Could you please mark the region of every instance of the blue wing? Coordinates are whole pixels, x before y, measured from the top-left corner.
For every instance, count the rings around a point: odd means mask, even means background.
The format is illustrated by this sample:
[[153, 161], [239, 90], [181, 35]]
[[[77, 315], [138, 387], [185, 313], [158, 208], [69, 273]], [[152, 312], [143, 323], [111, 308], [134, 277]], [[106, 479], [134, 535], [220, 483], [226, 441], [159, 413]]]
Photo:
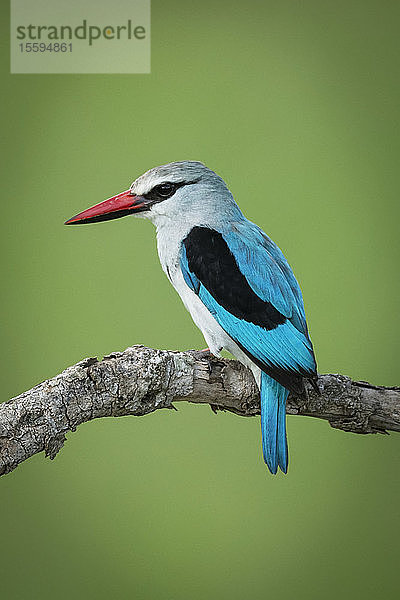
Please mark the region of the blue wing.
[[289, 319], [298, 330], [308, 336], [303, 300], [299, 285], [285, 257], [277, 245], [256, 225], [248, 221], [235, 223], [233, 230], [222, 234], [234, 256], [239, 268], [245, 276], [253, 290], [263, 299], [272, 303], [283, 315]]
[[313, 377], [316, 368], [313, 350], [308, 334], [301, 291], [288, 263], [279, 249], [257, 226], [247, 221], [230, 223], [229, 229], [218, 231], [203, 227], [195, 227], [183, 242], [181, 256], [181, 269], [186, 283], [199, 297], [221, 326], [257, 365], [284, 386], [298, 393], [302, 391], [302, 377]]

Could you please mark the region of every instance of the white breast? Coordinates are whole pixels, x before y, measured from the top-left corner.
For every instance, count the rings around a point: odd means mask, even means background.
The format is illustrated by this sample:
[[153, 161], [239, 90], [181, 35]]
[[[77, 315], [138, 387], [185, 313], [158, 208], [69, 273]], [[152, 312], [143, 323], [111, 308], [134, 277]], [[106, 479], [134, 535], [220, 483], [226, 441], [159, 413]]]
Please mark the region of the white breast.
[[193, 320], [202, 333], [210, 350], [213, 354], [218, 355], [222, 348], [226, 347], [226, 343], [228, 339], [227, 335], [198, 297], [188, 286], [184, 280], [180, 266], [180, 254], [182, 241], [190, 231], [191, 227], [185, 227], [183, 223], [179, 230], [175, 229], [173, 231], [168, 227], [157, 227], [157, 247], [161, 265], [168, 278], [180, 296], [186, 308], [191, 315]]
[[180, 254], [182, 241], [193, 226], [183, 224], [172, 232], [170, 227], [162, 227], [157, 224], [157, 245], [161, 266], [172, 284], [180, 296], [185, 306], [191, 315], [194, 322], [201, 331], [212, 354], [218, 356], [223, 348], [227, 350], [246, 366], [251, 368], [258, 383], [260, 371], [218, 323], [196, 294], [190, 289], [184, 280], [180, 266]]

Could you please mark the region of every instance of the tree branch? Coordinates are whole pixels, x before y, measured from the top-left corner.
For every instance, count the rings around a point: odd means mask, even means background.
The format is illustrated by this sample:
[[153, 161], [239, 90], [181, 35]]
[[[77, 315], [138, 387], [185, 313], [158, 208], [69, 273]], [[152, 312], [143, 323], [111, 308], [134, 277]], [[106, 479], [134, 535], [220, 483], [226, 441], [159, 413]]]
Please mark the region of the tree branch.
[[[172, 403], [183, 400], [195, 403], [209, 404], [214, 411], [226, 410], [242, 416], [260, 415], [259, 394], [252, 374], [236, 361], [216, 358], [205, 352], [175, 352], [150, 349], [142, 346], [135, 346], [120, 353], [114, 353], [101, 359], [88, 358], [67, 369], [62, 373], [13, 399], [0, 405], [0, 475], [8, 473], [34, 454], [44, 451], [47, 457], [54, 458], [63, 445], [66, 432], [75, 430], [80, 424], [99, 417], [132, 415], [141, 416], [162, 408], [175, 408]], [[286, 413], [310, 416], [328, 420], [332, 427], [355, 433], [387, 433], [387, 429], [400, 432], [400, 387], [387, 388], [354, 381], [342, 375], [324, 374], [318, 380], [321, 396], [317, 395], [311, 386], [307, 386], [308, 396], [306, 400], [289, 395]]]

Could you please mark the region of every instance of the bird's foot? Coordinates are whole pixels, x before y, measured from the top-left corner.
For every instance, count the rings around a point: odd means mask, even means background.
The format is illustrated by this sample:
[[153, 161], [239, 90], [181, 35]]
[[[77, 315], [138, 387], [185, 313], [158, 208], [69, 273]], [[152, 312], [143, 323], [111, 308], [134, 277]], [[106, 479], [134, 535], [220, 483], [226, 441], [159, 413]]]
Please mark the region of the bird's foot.
[[221, 412], [225, 412], [225, 409], [222, 407], [218, 405], [210, 403], [209, 405], [213, 413], [216, 414], [220, 411]]

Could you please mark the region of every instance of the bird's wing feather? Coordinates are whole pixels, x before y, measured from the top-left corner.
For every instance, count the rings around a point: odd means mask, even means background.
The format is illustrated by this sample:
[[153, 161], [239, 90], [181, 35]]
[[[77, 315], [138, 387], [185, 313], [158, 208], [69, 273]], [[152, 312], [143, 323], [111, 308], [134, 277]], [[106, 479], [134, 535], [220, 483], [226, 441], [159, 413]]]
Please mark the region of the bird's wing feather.
[[223, 232], [223, 236], [238, 264], [239, 269], [243, 272], [253, 290], [264, 300], [271, 302], [283, 314], [290, 320], [297, 329], [308, 336], [302, 294], [297, 281], [287, 261], [279, 247], [256, 225], [248, 221], [235, 223], [230, 231]]
[[225, 231], [218, 231], [205, 227], [194, 227], [183, 241], [181, 255], [181, 269], [186, 283], [195, 292], [217, 321], [230, 336], [257, 365], [284, 386], [298, 393], [303, 390], [302, 377], [312, 376], [316, 369], [312, 345], [308, 337], [301, 292], [289, 266], [277, 246], [254, 225], [247, 221], [246, 226], [239, 223]]

